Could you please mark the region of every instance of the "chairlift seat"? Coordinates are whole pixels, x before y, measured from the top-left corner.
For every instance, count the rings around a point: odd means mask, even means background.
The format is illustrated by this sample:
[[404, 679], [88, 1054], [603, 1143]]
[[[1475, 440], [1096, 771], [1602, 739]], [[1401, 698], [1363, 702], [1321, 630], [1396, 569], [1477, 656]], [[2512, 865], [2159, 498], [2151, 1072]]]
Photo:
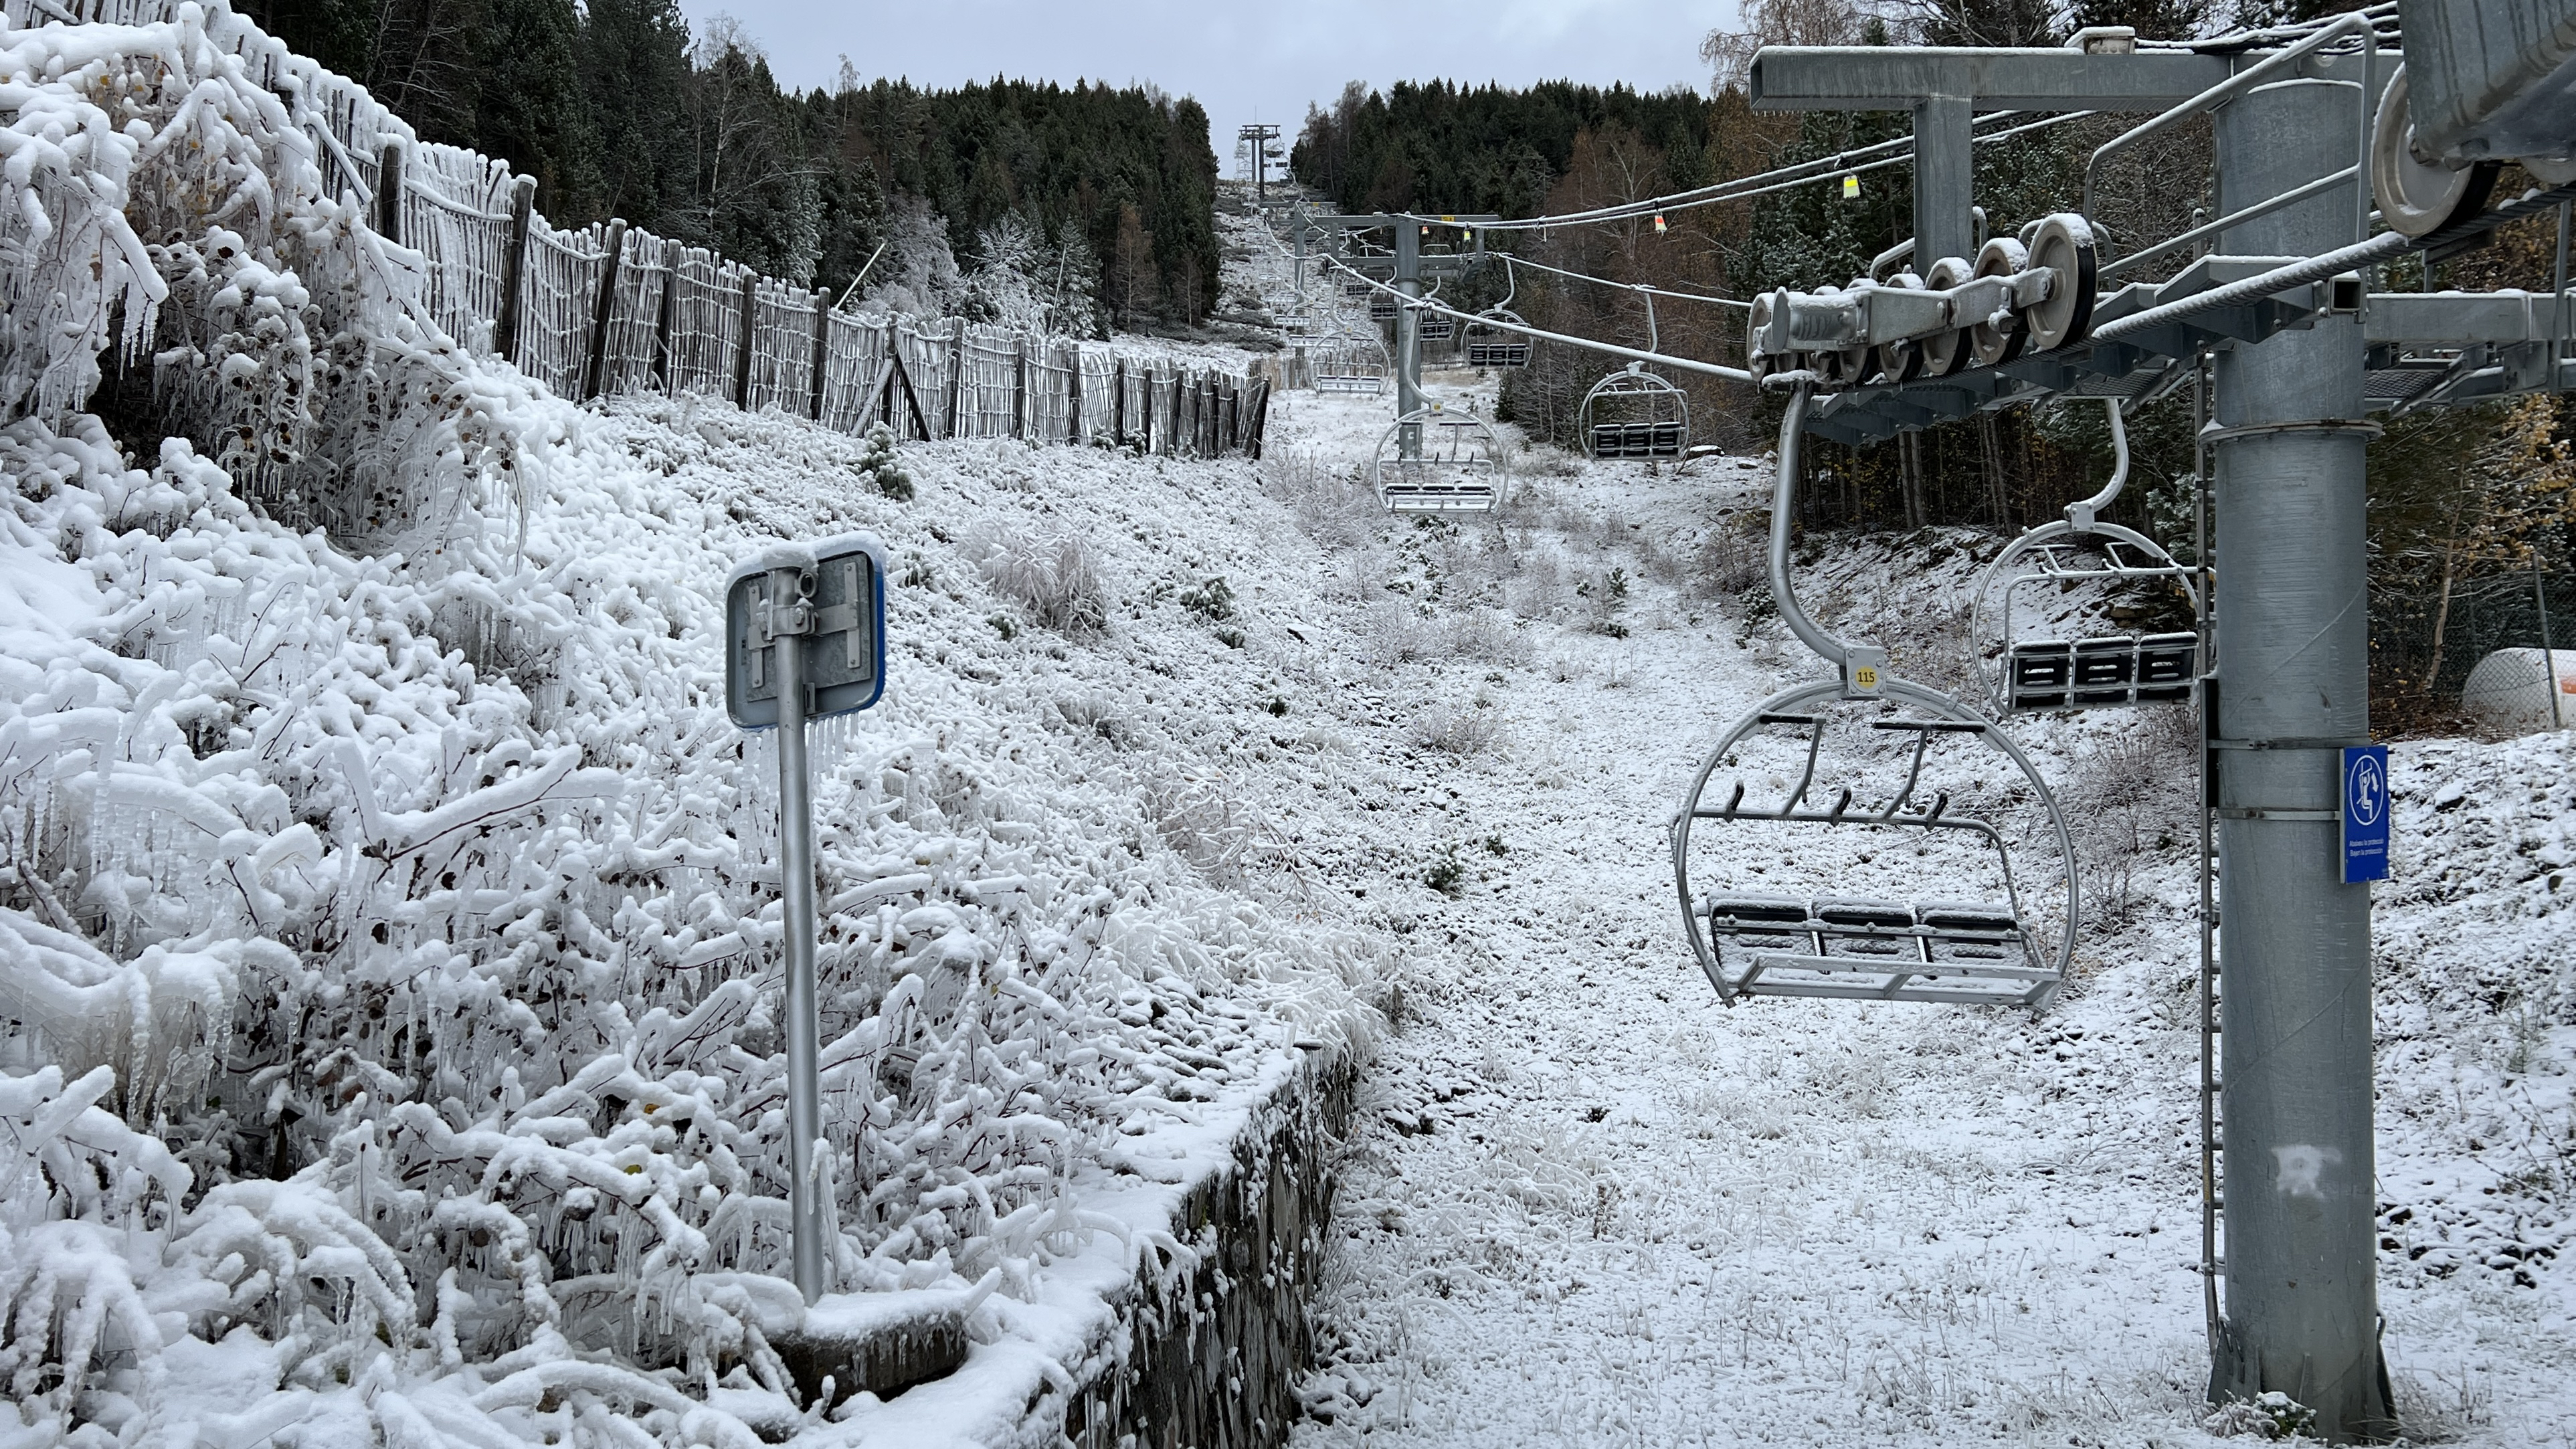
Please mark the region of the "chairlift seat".
[[1394, 320], [1398, 313], [1398, 306], [1394, 298], [1383, 293], [1376, 293], [1370, 297], [1369, 316], [1372, 321], [1382, 322]]
[[1683, 425], [1676, 421], [1596, 423], [1592, 433], [1594, 457], [1605, 459], [1669, 459], [1682, 457], [1685, 442]]
[[1916, 908], [1928, 964], [1958, 968], [1961, 973], [1975, 973], [2031, 979], [2038, 969], [2029, 939], [2008, 907], [1994, 904], [1926, 902]]
[[1914, 932], [1914, 912], [1905, 905], [1877, 900], [1821, 900], [1814, 906], [1819, 954], [1828, 957], [1858, 957], [1878, 960], [1923, 959]]
[[2072, 642], [2061, 640], [2024, 640], [2011, 643], [2006, 663], [2007, 703], [2013, 709], [2059, 709], [2177, 701], [2189, 698], [2197, 671], [2199, 640], [2193, 633], [2101, 637]]
[[1814, 927], [1808, 904], [1802, 900], [1767, 896], [1713, 896], [1702, 906], [1712, 935], [1740, 950], [1785, 951], [1803, 955], [1815, 952]]
[[1467, 361], [1471, 367], [1486, 368], [1519, 368], [1528, 366], [1531, 348], [1526, 340], [1487, 342], [1470, 341], [1466, 346]]
[[1490, 512], [1496, 504], [1495, 490], [1491, 483], [1399, 476], [1386, 479], [1380, 489], [1382, 502], [1389, 512], [1403, 514], [1477, 512]]
[[1423, 317], [1418, 324], [1418, 335], [1421, 340], [1444, 342], [1452, 340], [1454, 336], [1454, 321], [1445, 317]]
[[1794, 898], [1714, 894], [1698, 904], [1729, 991], [1758, 996], [1896, 1000], [1943, 1003], [2031, 1005], [2061, 980], [2058, 971], [2039, 962], [2026, 928], [2006, 906], [1929, 901], [1916, 906], [1876, 900], [1824, 899], [1810, 904]]

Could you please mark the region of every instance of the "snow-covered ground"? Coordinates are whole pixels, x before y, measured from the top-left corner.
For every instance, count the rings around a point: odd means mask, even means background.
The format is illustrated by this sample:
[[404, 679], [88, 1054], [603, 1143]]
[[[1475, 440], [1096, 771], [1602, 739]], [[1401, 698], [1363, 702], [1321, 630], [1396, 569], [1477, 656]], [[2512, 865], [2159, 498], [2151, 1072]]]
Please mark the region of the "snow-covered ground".
[[[1063, 1380], [1184, 1182], [1315, 1045], [1370, 1046], [1402, 994], [1345, 1175], [1308, 1442], [2192, 1441], [2200, 1418], [2188, 877], [2169, 828], [2170, 724], [2029, 722], [2035, 756], [2091, 801], [2084, 870], [2128, 896], [2087, 935], [2075, 989], [2045, 1018], [1898, 1005], [1716, 1004], [1680, 949], [1662, 837], [1687, 769], [1724, 719], [1809, 668], [1743, 605], [1756, 465], [1715, 459], [1678, 478], [1527, 453], [1519, 499], [1495, 520], [1391, 522], [1356, 483], [1391, 401], [1280, 396], [1261, 466], [964, 442], [886, 452], [795, 420], [684, 399], [575, 408], [403, 321], [404, 263], [323, 192], [277, 100], [192, 29], [202, 17], [75, 46], [12, 34], [27, 97], [76, 118], [42, 176], [81, 195], [257, 193], [255, 234], [208, 233], [203, 263], [72, 247], [46, 304], [92, 328], [41, 328], [56, 399], [87, 396], [114, 289], [138, 326], [147, 266], [195, 267], [165, 305], [286, 415], [326, 385], [350, 429], [361, 389], [387, 426], [350, 454], [384, 516], [341, 538], [279, 521], [306, 507], [258, 454], [123, 448], [90, 419], [0, 429], [0, 957], [11, 1027], [0, 1039], [0, 1442], [752, 1443], [755, 1428], [816, 1443], [1007, 1443], [1033, 1393]], [[2390, 1352], [2418, 1431], [2496, 1445], [2563, 1442], [2576, 1427], [2564, 1247], [2570, 1154], [2569, 747], [2554, 741], [2410, 745], [2399, 758], [2408, 869], [2383, 895], [2384, 1183]], [[970, 1305], [974, 1351], [955, 1377], [826, 1418], [781, 1394], [783, 1187], [769, 752], [724, 719], [713, 597], [729, 564], [772, 539], [879, 532], [894, 557], [889, 700], [819, 748], [827, 1071], [845, 1288]], [[1818, 541], [1809, 559], [1823, 611], [1937, 666], [1973, 538]], [[1253, 294], [1276, 299], [1281, 270], [1249, 218], [1222, 217]], [[1434, 397], [1489, 409], [1491, 379], [1445, 374]]]
[[[1754, 700], [1823, 669], [1771, 621], [1743, 622], [1741, 511], [1767, 512], [1767, 472], [1735, 460], [1676, 475], [1546, 457], [1501, 528], [1325, 520], [1344, 570], [1378, 596], [1378, 627], [1439, 641], [1389, 667], [1420, 711], [1476, 710], [1475, 749], [1424, 753], [1402, 800], [1465, 866], [1453, 899], [1415, 886], [1405, 900], [1419, 916], [1405, 1022], [1368, 1085], [1336, 1223], [1338, 1269], [1321, 1305], [1327, 1347], [1299, 1444], [2197, 1443], [2206, 1412], [2196, 1153], [2196, 965], [2187, 736], [2170, 710], [2013, 723], [2078, 819], [2078, 852], [2094, 899], [2071, 987], [2046, 1015], [1898, 1003], [1718, 1002], [1681, 942], [1664, 827], [1704, 749]], [[2380, 891], [2382, 1298], [2400, 1399], [2415, 1439], [2526, 1446], [2576, 1437], [2576, 1303], [2554, 1258], [2576, 1234], [2576, 1111], [2571, 1111], [2576, 748], [2567, 738], [2401, 745], [2400, 878]], [[1965, 532], [1907, 540], [1838, 538], [1804, 551], [1803, 590], [1832, 627], [1897, 643], [1899, 668], [1933, 679], [1963, 671], [1956, 602], [1990, 543]], [[1271, 448], [1329, 473], [1365, 456], [1385, 406], [1301, 395], [1273, 412]], [[1736, 889], [1836, 891], [1817, 858], [1750, 846], [1730, 858]]]

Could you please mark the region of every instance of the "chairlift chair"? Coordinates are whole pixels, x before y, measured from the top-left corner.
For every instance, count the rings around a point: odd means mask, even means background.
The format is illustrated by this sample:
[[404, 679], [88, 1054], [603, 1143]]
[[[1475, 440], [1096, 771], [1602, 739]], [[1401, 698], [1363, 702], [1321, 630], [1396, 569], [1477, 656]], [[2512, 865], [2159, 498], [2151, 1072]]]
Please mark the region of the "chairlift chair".
[[1505, 307], [1486, 309], [1467, 324], [1465, 330], [1465, 347], [1467, 366], [1479, 368], [1523, 368], [1530, 363], [1532, 344], [1526, 335], [1495, 324], [1502, 323], [1514, 328], [1527, 326], [1522, 318]]
[[1633, 361], [1595, 383], [1580, 404], [1577, 422], [1587, 455], [1597, 459], [1678, 459], [1686, 455], [1689, 444], [1689, 409], [1687, 395], [1675, 383]]
[[[1383, 506], [1391, 513], [1485, 513], [1499, 507], [1508, 493], [1509, 466], [1501, 437], [1485, 420], [1435, 404], [1400, 416], [1382, 436], [1372, 462], [1371, 479]], [[1416, 443], [1409, 451], [1406, 444], [1409, 429]]]
[[1310, 374], [1315, 392], [1377, 396], [1383, 393], [1393, 369], [1383, 342], [1373, 336], [1340, 338], [1310, 352]]
[[1527, 322], [1507, 305], [1517, 294], [1517, 275], [1510, 252], [1499, 253], [1504, 263], [1508, 289], [1502, 301], [1482, 311], [1466, 324], [1466, 362], [1472, 368], [1522, 368], [1530, 364], [1532, 341], [1524, 330]]
[[[1799, 384], [1782, 421], [1769, 552], [1770, 580], [1779, 615], [1799, 638], [1840, 671], [1840, 678], [1794, 686], [1763, 701], [1723, 732], [1696, 772], [1668, 830], [1686, 940], [1722, 1000], [1783, 996], [2042, 1007], [2057, 990], [2072, 959], [2079, 902], [2075, 856], [2065, 816], [2027, 756], [1980, 712], [1945, 694], [1887, 673], [1885, 651], [1827, 635], [1799, 605], [1788, 570], [1794, 490], [1811, 386]], [[1758, 866], [1742, 850], [1710, 851], [1708, 837], [1758, 831], [1786, 839], [1787, 849]], [[1731, 876], [1722, 888], [1705, 889], [1700, 867], [1725, 862]], [[2063, 884], [2051, 923], [2039, 887]], [[2033, 865], [2056, 871], [2056, 883], [2034, 879]], [[1722, 770], [1731, 772], [1722, 791], [1711, 791]]]
[[[2016, 637], [2013, 616], [2017, 594], [2047, 584], [2053, 593], [2074, 584], [2174, 580], [2197, 602], [2199, 575], [2145, 535], [2097, 517], [2119, 495], [2127, 479], [2129, 456], [2119, 398], [2105, 398], [2115, 455], [2114, 476], [2101, 492], [2068, 508], [2067, 517], [2030, 528], [2003, 549], [1978, 577], [1971, 600], [1971, 638], [1991, 706], [1999, 711], [2082, 708], [2189, 700], [2201, 672], [2199, 637], [2191, 632], [2130, 633], [2089, 638]], [[1988, 631], [1990, 605], [2001, 581], [1994, 633]]]
[[[1700, 765], [1671, 830], [1675, 878], [1689, 944], [1721, 998], [1784, 996], [2040, 1006], [2056, 991], [2071, 957], [2077, 901], [2071, 837], [2050, 793], [2020, 749], [1976, 712], [1931, 689], [1887, 678], [1877, 698], [1849, 701], [1839, 680], [1808, 684], [1771, 697], [1734, 724]], [[1788, 832], [1777, 865], [1812, 872], [1795, 895], [1768, 872], [1757, 888], [1702, 889], [1693, 881], [1694, 847], [1721, 825], [1732, 838], [1749, 831]], [[2062, 912], [2050, 931], [2015, 854], [2054, 856], [2065, 890]], [[1921, 892], [1901, 889], [1904, 874], [1928, 876]], [[1739, 844], [1725, 858], [1740, 866], [1747, 856]], [[1728, 770], [1722, 794], [1711, 786]]]

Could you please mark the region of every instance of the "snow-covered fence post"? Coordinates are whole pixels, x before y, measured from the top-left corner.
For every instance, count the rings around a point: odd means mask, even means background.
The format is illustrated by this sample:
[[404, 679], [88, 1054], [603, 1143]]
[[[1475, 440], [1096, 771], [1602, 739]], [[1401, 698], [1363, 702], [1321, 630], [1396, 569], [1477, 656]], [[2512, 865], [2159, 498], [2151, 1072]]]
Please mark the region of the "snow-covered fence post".
[[532, 234], [536, 180], [523, 174], [513, 180], [510, 232], [505, 252], [499, 312], [495, 320], [495, 349], [502, 358], [516, 364], [519, 352], [519, 316], [525, 283], [527, 256]]
[[963, 388], [967, 362], [966, 331], [963, 319], [952, 318], [945, 337], [948, 351], [947, 435], [952, 438], [965, 436]]
[[761, 279], [757, 271], [746, 269], [741, 283], [739, 339], [735, 361], [732, 399], [738, 407], [747, 408], [753, 358], [759, 335], [757, 324], [759, 303], [758, 284]]
[[402, 232], [402, 206], [405, 182], [404, 170], [405, 148], [399, 140], [386, 142], [380, 150], [378, 180], [375, 198], [374, 228], [381, 238], [397, 246], [405, 244]]
[[1126, 398], [1127, 394], [1126, 365], [1123, 355], [1113, 354], [1112, 383], [1112, 438], [1114, 446], [1124, 448], [1126, 441]]
[[811, 294], [815, 317], [811, 379], [810, 417], [819, 422], [824, 416], [833, 298], [828, 290], [818, 289]]
[[1078, 342], [1063, 343], [1066, 360], [1068, 402], [1067, 411], [1067, 441], [1078, 446], [1088, 441], [1084, 428], [1082, 411], [1083, 391], [1082, 351]]
[[1027, 383], [1028, 379], [1028, 340], [1025, 335], [1015, 335], [1013, 341], [1014, 376], [1012, 410], [1012, 437], [1026, 442], [1028, 435]]
[[617, 289], [620, 281], [627, 224], [623, 219], [612, 218], [607, 225], [603, 240], [605, 259], [594, 315], [591, 339], [581, 396], [585, 401], [598, 397], [601, 391]]
[[683, 264], [686, 250], [666, 243], [662, 254], [669, 273], [664, 285], [656, 326], [653, 373], [657, 383], [666, 396], [674, 391], [673, 331], [677, 314], [677, 298], [684, 281]]

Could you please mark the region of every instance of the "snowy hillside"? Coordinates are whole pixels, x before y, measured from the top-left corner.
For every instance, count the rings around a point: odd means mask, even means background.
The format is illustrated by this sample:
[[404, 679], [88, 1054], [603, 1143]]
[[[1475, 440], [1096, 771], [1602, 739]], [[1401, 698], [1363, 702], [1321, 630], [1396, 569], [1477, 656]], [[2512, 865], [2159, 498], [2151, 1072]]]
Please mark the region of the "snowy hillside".
[[[319, 185], [310, 138], [191, 10], [174, 25], [0, 33], [11, 90], [9, 396], [36, 413], [0, 429], [0, 1094], [0, 1437], [12, 1442], [747, 1443], [798, 1427], [843, 1442], [1008, 1441], [1032, 1393], [1103, 1332], [1104, 1294], [1141, 1261], [1190, 1261], [1169, 1213], [1249, 1114], [1318, 1051], [1366, 1051], [1400, 940], [1357, 898], [1410, 844], [1361, 809], [1393, 740], [1344, 704], [1335, 605], [1249, 466], [978, 442], [907, 448], [685, 398], [578, 408], [440, 336], [405, 301], [417, 258], [381, 244]], [[724, 717], [716, 597], [727, 568], [770, 540], [872, 529], [893, 551], [893, 677], [885, 706], [817, 741], [825, 1075], [840, 1288], [883, 1305], [967, 1309], [969, 1370], [898, 1405], [798, 1403], [775, 1347], [802, 1314], [784, 1282], [786, 1164], [777, 1006], [774, 756]], [[220, 448], [120, 440], [74, 406], [157, 321], [174, 415]], [[182, 245], [156, 239], [210, 208], [224, 219]]]

